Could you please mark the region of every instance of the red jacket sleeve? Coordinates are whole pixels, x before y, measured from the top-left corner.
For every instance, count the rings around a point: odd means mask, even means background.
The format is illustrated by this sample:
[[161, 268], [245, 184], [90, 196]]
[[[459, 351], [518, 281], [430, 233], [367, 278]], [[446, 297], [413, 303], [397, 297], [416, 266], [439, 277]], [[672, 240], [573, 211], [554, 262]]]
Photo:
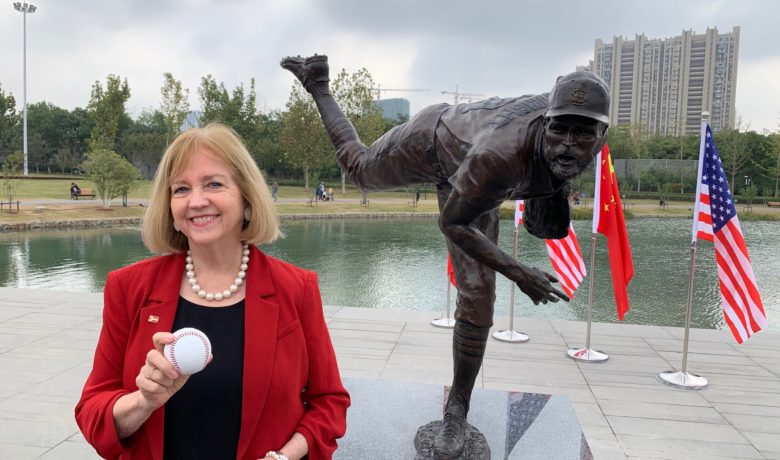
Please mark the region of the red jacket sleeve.
[[346, 413], [350, 403], [350, 398], [341, 381], [335, 354], [324, 317], [322, 303], [316, 274], [312, 273], [307, 275], [303, 303], [299, 314], [306, 343], [309, 374], [306, 390], [303, 395], [303, 400], [307, 406], [307, 410], [295, 430], [307, 439], [309, 450], [308, 458], [312, 460], [330, 459], [337, 446], [336, 439], [342, 437], [346, 430]]
[[92, 370], [85, 384], [81, 398], [75, 409], [76, 421], [86, 439], [102, 457], [110, 459], [119, 457], [125, 450], [118, 437], [113, 416], [113, 407], [117, 399], [131, 392], [123, 387], [123, 365], [131, 323], [125, 303], [125, 298], [121, 284], [113, 272], [108, 275], [104, 292], [103, 324], [95, 354]]

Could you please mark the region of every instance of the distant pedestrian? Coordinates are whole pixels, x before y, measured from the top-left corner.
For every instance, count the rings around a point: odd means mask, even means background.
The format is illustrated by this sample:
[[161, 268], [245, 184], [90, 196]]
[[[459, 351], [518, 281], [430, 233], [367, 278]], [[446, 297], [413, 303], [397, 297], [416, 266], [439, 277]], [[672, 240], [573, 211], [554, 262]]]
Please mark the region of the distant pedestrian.
[[416, 190], [415, 188], [415, 203], [416, 205], [419, 201], [420, 197], [420, 191], [418, 187]]
[[70, 189], [71, 199], [77, 199], [77, 197], [81, 194], [81, 190], [79, 186], [74, 182], [72, 182], [71, 185]]
[[318, 186], [317, 189], [317, 193], [318, 199], [322, 201], [324, 200], [325, 192], [325, 186], [324, 182], [321, 181]]
[[277, 200], [278, 186], [278, 184], [275, 180], [272, 184], [271, 188], [272, 190], [272, 197], [274, 202], [278, 201]]

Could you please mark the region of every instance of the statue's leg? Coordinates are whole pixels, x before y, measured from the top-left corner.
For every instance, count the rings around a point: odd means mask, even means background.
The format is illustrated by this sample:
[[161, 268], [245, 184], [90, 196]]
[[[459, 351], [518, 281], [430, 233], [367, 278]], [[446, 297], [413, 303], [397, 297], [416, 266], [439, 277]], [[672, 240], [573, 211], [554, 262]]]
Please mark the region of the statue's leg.
[[376, 191], [419, 183], [446, 181], [439, 168], [434, 146], [435, 130], [445, 105], [424, 109], [407, 122], [390, 130], [368, 148], [361, 142], [354, 127], [339, 107], [330, 92], [327, 57], [316, 55], [308, 58], [289, 57], [282, 60], [281, 66], [295, 75], [314, 99], [326, 130], [336, 150], [337, 160], [342, 168], [362, 191]]
[[281, 66], [294, 74], [304, 87], [312, 96], [320, 114], [326, 131], [335, 147], [339, 164], [349, 176], [353, 176], [361, 159], [368, 148], [360, 140], [356, 131], [350, 121], [342, 111], [331, 94], [329, 86], [329, 66], [325, 55], [315, 55], [307, 58], [299, 57], [286, 57], [280, 62]]
[[[437, 458], [457, 458], [462, 451], [465, 438], [466, 421], [472, 390], [481, 366], [492, 320], [495, 297], [495, 272], [466, 255], [459, 247], [448, 241], [448, 247], [455, 271], [458, 287], [457, 306], [455, 315], [456, 321], [453, 336], [453, 360], [454, 376], [443, 420], [442, 429], [435, 439], [434, 447]], [[476, 225], [487, 237], [496, 243], [498, 234], [498, 211], [493, 211], [480, 217]], [[439, 189], [439, 202], [441, 207], [449, 194], [450, 188], [442, 185]]]

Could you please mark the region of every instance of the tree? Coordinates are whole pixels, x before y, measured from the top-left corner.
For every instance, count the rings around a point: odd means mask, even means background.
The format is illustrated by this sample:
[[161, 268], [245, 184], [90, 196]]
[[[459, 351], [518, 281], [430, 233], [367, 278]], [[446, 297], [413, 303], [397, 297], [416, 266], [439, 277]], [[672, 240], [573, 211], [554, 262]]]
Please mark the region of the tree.
[[225, 110], [230, 98], [223, 83], [217, 83], [215, 78], [210, 74], [201, 78], [201, 84], [198, 89], [198, 93], [201, 101], [202, 114], [200, 118], [201, 125], [205, 125], [211, 122], [226, 122]]
[[751, 211], [752, 209], [752, 205], [757, 195], [757, 188], [753, 185], [747, 185], [742, 191], [741, 197], [745, 204], [746, 210]]
[[16, 110], [14, 95], [5, 93], [0, 84], [0, 160], [15, 150], [16, 132], [20, 119]]
[[10, 205], [14, 200], [19, 184], [19, 170], [13, 162], [5, 161], [2, 167], [2, 172], [3, 180], [2, 187], [3, 197], [9, 204], [9, 213], [11, 208]]
[[771, 168], [771, 172], [774, 177], [774, 197], [780, 196], [780, 133], [772, 134], [770, 138], [772, 142], [773, 151], [773, 155], [775, 158], [775, 165]]
[[65, 140], [69, 155], [72, 159], [71, 168], [75, 170], [79, 168], [89, 148], [89, 144], [91, 133], [94, 127], [94, 122], [85, 108], [76, 108], [69, 113], [67, 129], [64, 133]]
[[295, 82], [286, 106], [287, 110], [282, 114], [280, 139], [283, 146], [286, 160], [294, 167], [303, 171], [305, 191], [309, 192], [309, 173], [332, 158], [332, 148], [326, 147], [329, 142], [313, 100], [298, 82]]
[[53, 164], [58, 168], [60, 172], [64, 174], [66, 171], [66, 169], [73, 169], [76, 164], [76, 161], [72, 152], [68, 147], [64, 146], [59, 148], [53, 159]]
[[633, 129], [631, 133], [631, 141], [634, 145], [634, 149], [636, 154], [637, 160], [637, 192], [641, 192], [642, 167], [642, 163], [641, 161], [643, 154], [647, 147], [648, 132], [648, 127], [640, 123], [633, 126]]
[[168, 142], [168, 139], [165, 134], [157, 132], [132, 132], [123, 136], [121, 142], [121, 152], [137, 166], [145, 170], [144, 177], [148, 179], [153, 177], [160, 160]]
[[[717, 147], [724, 167], [729, 177], [729, 184], [736, 188], [736, 176], [741, 173], [749, 158], [749, 152], [747, 148], [747, 138], [744, 134], [739, 132], [743, 126], [741, 116], [737, 119], [736, 128], [724, 128], [715, 135]], [[749, 131], [749, 125], [746, 125], [744, 131]]]
[[163, 74], [165, 80], [161, 92], [162, 98], [160, 111], [164, 117], [166, 128], [166, 145], [168, 145], [179, 132], [182, 125], [189, 111], [189, 89], [182, 89], [182, 85], [180, 81], [174, 79], [171, 73], [167, 72]]
[[634, 142], [633, 135], [634, 130], [632, 125], [628, 124], [623, 124], [609, 127], [608, 136], [608, 143], [613, 159], [626, 159], [636, 157], [636, 143]]
[[127, 79], [122, 80], [120, 76], [109, 74], [107, 78], [105, 90], [99, 81], [95, 81], [92, 90], [90, 102], [88, 108], [90, 115], [94, 122], [94, 127], [91, 134], [91, 145], [93, 150], [114, 150], [120, 128], [120, 123], [129, 118], [125, 112], [125, 104], [131, 95]]
[[70, 151], [66, 153], [59, 152], [63, 148], [67, 149], [72, 133], [72, 128], [75, 121], [74, 116], [68, 111], [46, 101], [41, 101], [28, 106], [29, 146], [29, 163], [37, 172], [44, 170], [50, 173], [52, 166], [60, 168], [62, 173], [66, 167], [74, 167], [69, 159], [73, 156]]
[[287, 165], [284, 160], [284, 149], [280, 140], [282, 123], [282, 114], [277, 111], [273, 111], [267, 114], [259, 114], [257, 129], [255, 135], [246, 140], [248, 147], [259, 167], [264, 171], [271, 175], [276, 176], [287, 170]]
[[24, 156], [22, 151], [16, 151], [11, 154], [6, 156], [4, 163], [9, 165], [9, 166], [18, 169], [16, 170], [20, 170], [23, 168]]
[[[361, 139], [366, 145], [370, 145], [385, 132], [385, 122], [380, 107], [373, 101], [373, 88], [376, 86], [371, 75], [367, 69], [362, 68], [350, 75], [345, 69], [341, 70], [332, 83], [331, 90], [334, 97], [342, 110], [352, 123]], [[342, 169], [342, 193], [345, 193], [345, 174]]]
[[118, 152], [130, 161], [143, 172], [143, 176], [148, 179], [152, 178], [163, 153], [169, 141], [167, 137], [168, 129], [165, 118], [162, 112], [157, 110], [151, 111], [145, 109], [120, 137]]
[[244, 84], [239, 84], [230, 95], [222, 82], [218, 84], [212, 74], [201, 78], [201, 84], [198, 90], [202, 105], [203, 112], [200, 119], [201, 126], [213, 122], [221, 122], [233, 128], [243, 139], [248, 145], [252, 144], [251, 139], [258, 133], [258, 125], [260, 121], [256, 103], [257, 99], [255, 88], [255, 80], [251, 78], [249, 92], [245, 95]]
[[132, 186], [134, 181], [140, 179], [139, 171], [124, 158], [114, 151], [103, 149], [98, 149], [90, 152], [83, 166], [90, 180], [95, 184], [97, 193], [103, 204], [104, 208], [109, 208], [112, 200], [117, 197], [127, 193]]

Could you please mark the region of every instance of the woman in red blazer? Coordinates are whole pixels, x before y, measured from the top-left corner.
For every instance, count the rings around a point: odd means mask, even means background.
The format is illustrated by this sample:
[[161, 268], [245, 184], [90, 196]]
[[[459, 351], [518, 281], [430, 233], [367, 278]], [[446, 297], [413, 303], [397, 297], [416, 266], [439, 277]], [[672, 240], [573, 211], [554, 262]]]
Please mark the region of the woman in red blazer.
[[[160, 163], [143, 224], [143, 240], [152, 252], [169, 255], [148, 259], [110, 273], [105, 286], [103, 324], [92, 369], [76, 409], [76, 420], [87, 441], [105, 458], [142, 459], [213, 458], [260, 459], [329, 459], [336, 448], [336, 439], [345, 433], [349, 397], [341, 382], [333, 348], [324, 319], [316, 275], [261, 253], [253, 244], [272, 242], [279, 234], [274, 204], [257, 166], [234, 131], [220, 124], [184, 132], [171, 144]], [[191, 376], [179, 375], [162, 354], [163, 346], [173, 340], [172, 330], [195, 325], [211, 338], [214, 358], [202, 372]]]

